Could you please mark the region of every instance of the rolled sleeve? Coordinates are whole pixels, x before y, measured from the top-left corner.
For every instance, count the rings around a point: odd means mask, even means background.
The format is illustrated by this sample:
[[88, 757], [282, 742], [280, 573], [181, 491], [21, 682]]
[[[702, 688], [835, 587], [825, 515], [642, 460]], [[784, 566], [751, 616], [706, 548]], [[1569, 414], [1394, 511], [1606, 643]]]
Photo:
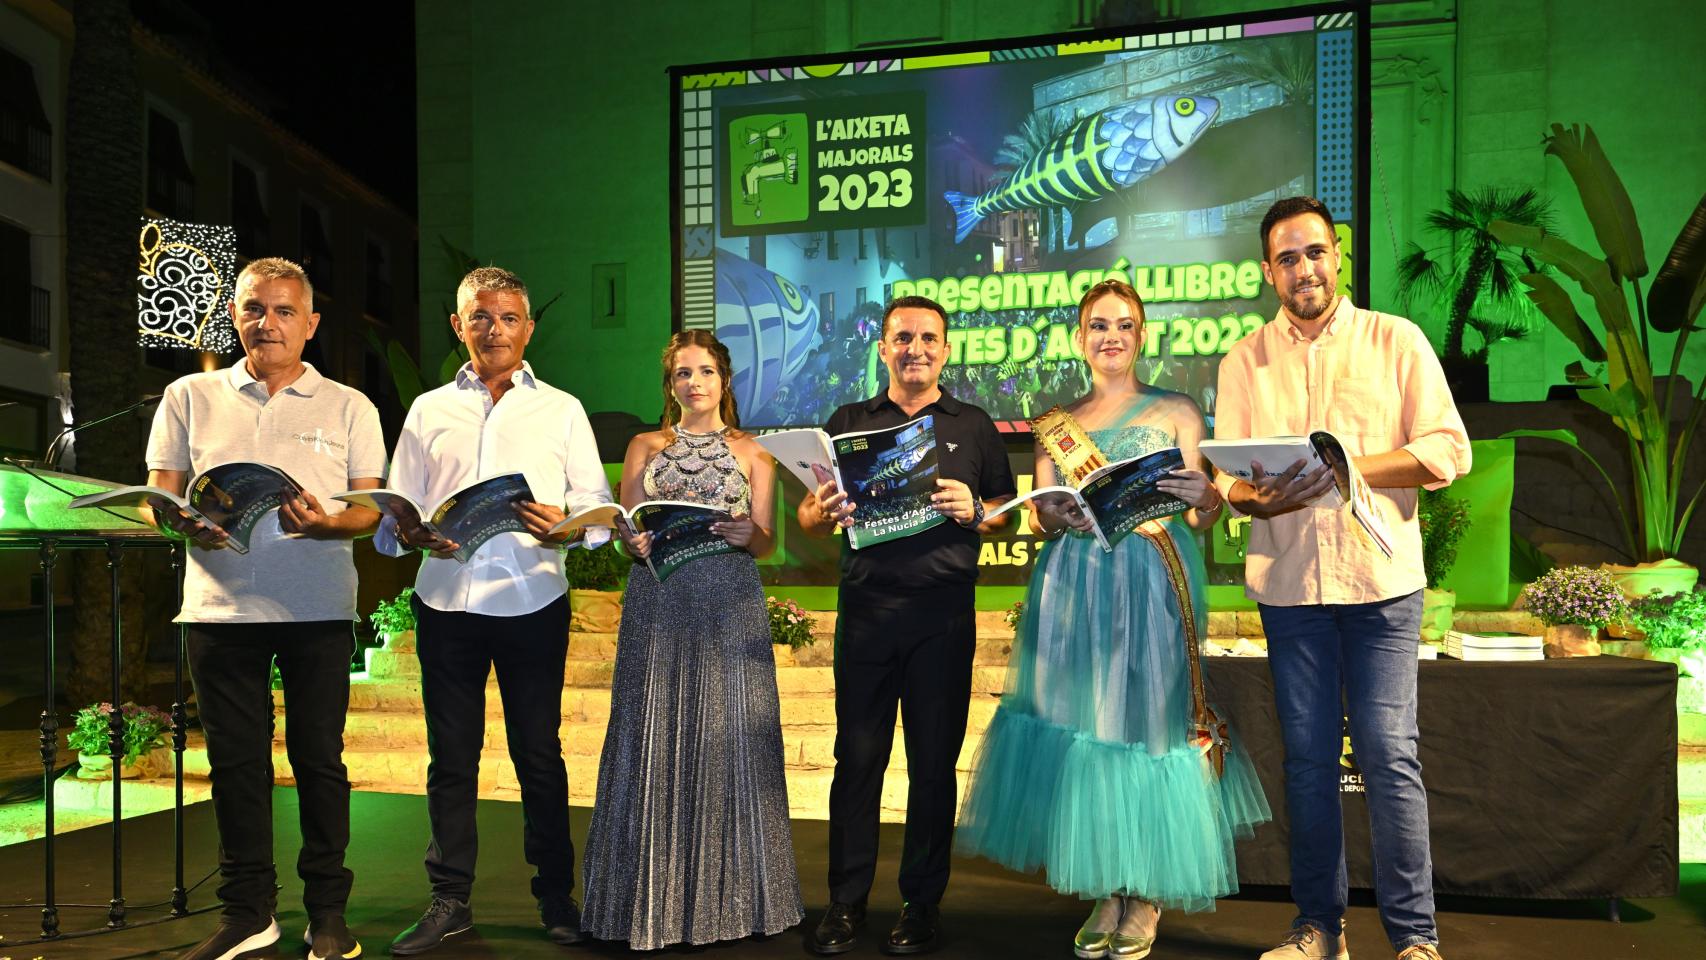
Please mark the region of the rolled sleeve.
[[[1218, 371], [1215, 404], [1214, 439], [1250, 439], [1250, 415], [1247, 379], [1242, 349], [1234, 345], [1233, 352], [1223, 359]], [[1239, 479], [1210, 466], [1213, 471], [1213, 483], [1231, 516], [1242, 517], [1247, 515], [1235, 507], [1232, 500], [1232, 491]]]
[[1400, 367], [1403, 385], [1402, 417], [1405, 441], [1401, 448], [1411, 455], [1438, 480], [1423, 484], [1424, 489], [1434, 490], [1445, 487], [1471, 469], [1472, 461], [1470, 444], [1466, 429], [1454, 402], [1437, 356], [1418, 331], [1405, 352]]

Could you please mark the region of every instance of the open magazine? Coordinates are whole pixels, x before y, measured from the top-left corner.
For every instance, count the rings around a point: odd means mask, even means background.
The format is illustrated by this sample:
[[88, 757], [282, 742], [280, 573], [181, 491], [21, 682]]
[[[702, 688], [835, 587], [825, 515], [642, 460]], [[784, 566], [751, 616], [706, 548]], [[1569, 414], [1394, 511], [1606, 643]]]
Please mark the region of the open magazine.
[[733, 519], [729, 512], [701, 504], [679, 501], [647, 501], [627, 510], [619, 504], [603, 503], [577, 512], [552, 527], [550, 532], [555, 533], [597, 526], [625, 527], [652, 534], [650, 551], [644, 562], [660, 583], [676, 570], [694, 560], [714, 555], [741, 552], [710, 529], [711, 525]]
[[252, 462], [233, 462], [209, 468], [192, 477], [182, 497], [161, 488], [144, 485], [127, 486], [80, 496], [70, 501], [69, 507], [124, 506], [139, 507], [156, 498], [172, 503], [200, 522], [223, 529], [228, 536], [227, 546], [240, 554], [247, 554], [254, 528], [267, 513], [279, 507], [287, 490], [293, 497], [304, 488], [283, 471], [269, 465]]
[[947, 520], [930, 505], [939, 474], [933, 415], [924, 415], [900, 426], [831, 436], [819, 429], [801, 429], [757, 436], [756, 440], [812, 492], [819, 486], [813, 466], [825, 469], [854, 503], [853, 525], [846, 531], [853, 549], [914, 535]]
[[1046, 496], [1067, 496], [1096, 524], [1091, 531], [1104, 551], [1112, 551], [1113, 546], [1143, 523], [1185, 511], [1190, 506], [1179, 498], [1157, 488], [1155, 483], [1173, 471], [1185, 469], [1180, 448], [1170, 447], [1142, 456], [1105, 465], [1085, 475], [1079, 486], [1051, 486], [1033, 489], [1021, 497], [1008, 501], [988, 515], [992, 519], [1031, 500]]
[[514, 506], [520, 502], [535, 500], [523, 474], [513, 473], [482, 480], [449, 496], [430, 510], [401, 491], [388, 488], [342, 491], [331, 498], [374, 509], [412, 525], [417, 523], [431, 533], [459, 545], [453, 556], [458, 562], [466, 563], [484, 543], [503, 533], [527, 531]]
[[1328, 431], [1318, 430], [1306, 436], [1280, 436], [1234, 440], [1205, 440], [1199, 443], [1199, 451], [1220, 471], [1247, 481], [1253, 480], [1252, 461], [1261, 463], [1268, 474], [1282, 472], [1299, 459], [1305, 462], [1304, 474], [1324, 466], [1331, 466], [1335, 484], [1308, 506], [1317, 509], [1339, 510], [1349, 504], [1352, 515], [1377, 548], [1389, 559], [1393, 554], [1393, 537], [1369, 487], [1338, 439]]

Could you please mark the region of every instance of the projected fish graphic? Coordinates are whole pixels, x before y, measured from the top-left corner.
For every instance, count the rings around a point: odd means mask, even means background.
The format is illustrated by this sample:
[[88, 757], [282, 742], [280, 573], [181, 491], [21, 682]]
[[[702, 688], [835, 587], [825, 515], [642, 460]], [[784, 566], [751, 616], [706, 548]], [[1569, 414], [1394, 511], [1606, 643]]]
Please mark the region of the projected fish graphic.
[[1033, 207], [1060, 206], [1094, 200], [1130, 186], [1177, 160], [1209, 127], [1220, 110], [1219, 102], [1212, 97], [1169, 94], [1137, 99], [1080, 119], [994, 189], [975, 197], [953, 191], [943, 194], [955, 213], [955, 243], [961, 242], [981, 220], [993, 213]]
[[753, 414], [799, 371], [820, 341], [818, 308], [786, 278], [720, 248], [715, 255], [716, 336], [729, 349], [734, 371], [731, 386], [742, 414]]

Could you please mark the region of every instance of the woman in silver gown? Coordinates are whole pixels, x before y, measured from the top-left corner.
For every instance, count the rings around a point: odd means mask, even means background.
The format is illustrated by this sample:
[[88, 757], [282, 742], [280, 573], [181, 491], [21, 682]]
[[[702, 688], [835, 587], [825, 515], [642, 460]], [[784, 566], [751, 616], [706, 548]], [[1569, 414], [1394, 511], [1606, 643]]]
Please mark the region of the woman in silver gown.
[[[739, 432], [727, 349], [708, 331], [685, 331], [674, 336], [663, 353], [664, 416], [661, 430], [635, 437], [625, 457], [620, 496], [625, 507], [660, 499], [703, 503], [730, 511], [734, 519], [712, 528], [741, 551], [693, 560], [659, 583], [638, 564], [629, 578], [620, 628], [609, 719], [599, 771], [596, 803], [586, 846], [584, 930], [600, 940], [625, 941], [635, 950], [776, 934], [798, 923], [803, 915], [790, 832], [775, 670], [763, 590], [754, 560], [773, 549], [773, 462], [750, 436]], [[630, 552], [644, 558], [650, 549], [648, 533], [624, 537]]]

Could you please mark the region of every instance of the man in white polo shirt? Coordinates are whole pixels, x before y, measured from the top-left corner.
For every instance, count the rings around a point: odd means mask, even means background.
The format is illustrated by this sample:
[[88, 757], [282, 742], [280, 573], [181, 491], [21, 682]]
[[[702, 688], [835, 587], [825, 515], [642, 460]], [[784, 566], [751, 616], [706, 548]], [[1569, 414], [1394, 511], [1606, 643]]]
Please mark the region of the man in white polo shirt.
[[351, 541], [374, 530], [379, 514], [328, 499], [344, 489], [377, 487], [384, 472], [384, 443], [375, 406], [358, 391], [331, 381], [302, 360], [303, 348], [318, 326], [311, 284], [300, 266], [281, 258], [252, 261], [238, 276], [231, 313], [246, 356], [228, 369], [189, 375], [168, 386], [153, 422], [146, 455], [150, 484], [182, 494], [190, 477], [210, 467], [236, 461], [260, 462], [283, 469], [305, 489], [255, 526], [246, 555], [227, 548], [224, 531], [201, 524], [164, 501], [155, 501], [153, 519], [164, 534], [190, 539], [183, 602], [177, 621], [187, 624], [189, 662], [206, 739], [220, 843], [222, 919], [212, 935], [183, 956], [187, 960], [226, 960], [270, 946], [279, 939], [271, 828], [272, 738], [271, 665], [276, 657], [286, 700], [287, 747], [299, 797], [302, 846], [298, 864], [309, 922], [304, 938], [314, 959], [355, 957], [361, 949], [343, 921], [353, 874], [343, 864], [349, 837], [349, 783], [342, 756], [357, 583]]
[[[417, 525], [404, 529], [388, 515], [376, 535], [375, 548], [398, 556], [413, 547], [429, 551], [419, 568], [413, 601], [429, 747], [427, 802], [432, 835], [425, 862], [433, 899], [421, 919], [392, 942], [394, 955], [419, 954], [472, 927], [471, 895], [477, 852], [476, 815], [479, 758], [484, 740], [486, 681], [495, 668], [508, 746], [520, 788], [524, 817], [524, 855], [537, 870], [532, 886], [548, 938], [562, 945], [584, 940], [574, 890], [574, 853], [569, 830], [567, 778], [558, 734], [570, 618], [560, 537], [546, 533], [570, 509], [576, 511], [610, 500], [609, 487], [587, 417], [578, 399], [539, 380], [522, 356], [534, 328], [526, 288], [513, 273], [493, 266], [471, 271], [457, 289], [457, 312], [448, 319], [471, 357], [451, 383], [418, 397], [405, 419], [388, 484], [429, 508], [478, 480], [515, 472], [523, 473], [535, 500], [517, 507], [528, 532], [506, 532], [484, 543], [465, 564], [448, 557], [453, 546]], [[608, 528], [594, 528], [586, 543], [594, 547], [608, 539]]]

